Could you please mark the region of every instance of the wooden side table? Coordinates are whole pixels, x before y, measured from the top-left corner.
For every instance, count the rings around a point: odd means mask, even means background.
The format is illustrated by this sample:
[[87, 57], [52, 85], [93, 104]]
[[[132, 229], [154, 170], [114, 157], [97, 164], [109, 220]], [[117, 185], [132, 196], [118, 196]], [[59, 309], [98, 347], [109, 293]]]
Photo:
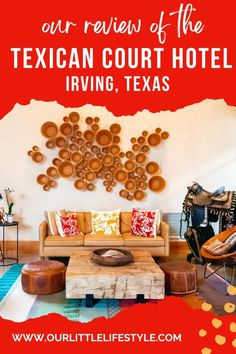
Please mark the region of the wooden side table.
[[[2, 223], [0, 223], [0, 228], [2, 231], [1, 235], [2, 237], [2, 241], [0, 247], [0, 266], [9, 266], [18, 263], [18, 235], [18, 228], [19, 222], [17, 221], [15, 221], [11, 223], [6, 222]], [[16, 227], [16, 256], [14, 257], [8, 257], [5, 253], [6, 232], [6, 229], [9, 227]]]

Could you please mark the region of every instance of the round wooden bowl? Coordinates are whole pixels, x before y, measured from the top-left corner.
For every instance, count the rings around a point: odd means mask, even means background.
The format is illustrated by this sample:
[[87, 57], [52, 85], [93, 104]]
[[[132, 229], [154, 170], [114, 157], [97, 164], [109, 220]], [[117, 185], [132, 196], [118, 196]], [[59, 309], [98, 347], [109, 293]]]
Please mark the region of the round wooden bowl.
[[85, 144], [86, 148], [90, 149], [92, 147], [93, 143], [92, 141], [87, 141]]
[[75, 172], [75, 168], [72, 162], [68, 161], [64, 161], [63, 163], [62, 161], [58, 167], [58, 174], [63, 178], [69, 178], [73, 176]]
[[[96, 263], [100, 265], [107, 266], [120, 266], [128, 264], [132, 262], [133, 260], [133, 256], [131, 252], [123, 249], [109, 248], [101, 248], [93, 251], [92, 250], [91, 256], [91, 260]], [[105, 257], [102, 255], [109, 251], [113, 251], [118, 253], [120, 257], [119, 258], [111, 257]]]
[[110, 128], [110, 132], [115, 135], [120, 133], [121, 129], [121, 126], [119, 124], [115, 123], [111, 125]]
[[151, 134], [148, 137], [147, 141], [149, 145], [154, 147], [159, 145], [161, 141], [161, 138], [159, 134], [155, 133]]
[[132, 144], [136, 143], [137, 139], [134, 137], [133, 136], [130, 140]]
[[52, 161], [52, 162], [54, 166], [58, 166], [61, 162], [62, 161], [58, 158], [54, 158]]
[[96, 116], [95, 118], [94, 116], [94, 121], [95, 123], [99, 123], [100, 119], [100, 118]]
[[140, 201], [144, 199], [146, 195], [144, 191], [143, 193], [143, 190], [137, 190], [133, 193], [135, 194], [133, 195], [135, 200]]
[[69, 123], [63, 123], [60, 127], [60, 133], [65, 136], [70, 136], [73, 132], [73, 126]]
[[96, 178], [96, 174], [94, 172], [90, 171], [89, 171], [85, 173], [85, 179], [87, 182], [91, 182], [95, 180]]
[[82, 179], [76, 179], [74, 183], [74, 187], [78, 190], [84, 190], [86, 186], [86, 184], [84, 180]]
[[63, 118], [64, 123], [65, 122], [69, 122], [69, 118], [66, 116], [64, 117]]
[[89, 160], [92, 156], [91, 152], [87, 151], [84, 153], [84, 158], [85, 160]]
[[141, 180], [138, 185], [138, 188], [142, 190], [146, 190], [148, 188], [148, 184], [144, 181]]
[[46, 140], [45, 146], [49, 149], [55, 148], [56, 144], [55, 146], [55, 140], [53, 137], [51, 140], [50, 138], [47, 142]]
[[71, 160], [76, 163], [80, 162], [82, 158], [81, 154], [78, 152], [76, 151], [72, 153], [71, 156]]
[[96, 154], [100, 152], [100, 148], [98, 146], [94, 145], [91, 147], [91, 151], [95, 154]]
[[126, 171], [130, 172], [135, 170], [136, 166], [136, 163], [132, 160], [127, 160], [124, 164], [124, 169], [125, 167]]
[[145, 137], [148, 135], [148, 131], [144, 130], [143, 132], [142, 130], [142, 136]]
[[73, 127], [74, 132], [77, 132], [79, 129], [79, 125], [78, 124], [74, 124]]
[[136, 174], [140, 176], [144, 174], [145, 172], [144, 168], [143, 168], [139, 166], [139, 168], [138, 166], [135, 170]]
[[81, 146], [83, 146], [85, 142], [83, 138], [81, 137], [77, 139], [77, 144]]
[[146, 165], [146, 172], [151, 175], [154, 174], [156, 174], [159, 170], [159, 166], [156, 162], [152, 161], [150, 162]]
[[143, 145], [141, 148], [141, 150], [142, 152], [147, 153], [150, 149], [151, 148], [147, 145]]
[[102, 147], [102, 152], [106, 154], [107, 153], [109, 153], [109, 147]]
[[155, 176], [151, 178], [148, 183], [149, 187], [150, 190], [154, 192], [159, 192], [163, 191], [166, 185], [166, 182], [164, 178], [160, 176]]
[[103, 163], [103, 165], [107, 166], [111, 166], [113, 163], [113, 156], [109, 154], [105, 154], [107, 155], [104, 155], [102, 159]]
[[112, 137], [112, 133], [108, 130], [103, 129], [103, 130], [98, 131], [96, 135], [96, 142], [101, 146], [105, 147], [110, 145], [112, 141], [113, 135]]
[[102, 160], [104, 155], [102, 154], [104, 153], [98, 152], [96, 155], [98, 159]]
[[73, 143], [77, 143], [77, 138], [75, 136], [71, 136], [70, 139], [71, 142]]
[[58, 177], [57, 168], [52, 166], [50, 167], [46, 170], [47, 177], [48, 175], [50, 178], [54, 178]]
[[54, 180], [50, 180], [48, 183], [48, 185], [51, 187], [49, 188], [53, 188], [57, 187], [57, 182]]
[[115, 144], [119, 144], [120, 142], [120, 137], [118, 135], [114, 135], [113, 138], [112, 142]]
[[112, 174], [116, 171], [116, 167], [114, 166], [109, 166], [109, 170]]
[[62, 160], [66, 160], [69, 159], [71, 154], [69, 150], [64, 148], [60, 150], [58, 154], [59, 156]]
[[99, 125], [95, 123], [91, 125], [92, 132], [93, 131], [95, 132], [99, 130]]
[[69, 146], [69, 149], [72, 151], [76, 151], [77, 149], [77, 144], [73, 143], [72, 142]]
[[130, 151], [127, 151], [125, 155], [127, 159], [130, 159], [128, 160], [133, 159], [135, 158], [135, 156], [134, 152], [129, 150]]
[[103, 178], [104, 176], [104, 175], [102, 171], [98, 171], [97, 173], [96, 171], [96, 177], [99, 178]]
[[128, 191], [124, 189], [120, 190], [119, 194], [121, 197], [126, 199], [128, 194]]
[[85, 146], [83, 145], [84, 146], [80, 146], [79, 151], [80, 149], [80, 152], [84, 154], [87, 150]]
[[87, 183], [86, 187], [88, 191], [94, 191], [95, 189], [95, 185], [92, 183]]
[[91, 125], [93, 122], [93, 118], [91, 117], [87, 117], [85, 120], [86, 124]]
[[45, 122], [41, 127], [41, 132], [44, 137], [48, 138], [52, 138], [56, 136], [58, 132], [58, 128], [56, 124], [54, 122], [48, 121], [49, 122]]
[[134, 171], [133, 172], [129, 172], [128, 175], [128, 179], [134, 179], [135, 174]]
[[155, 131], [158, 135], [159, 134], [161, 133], [162, 129], [158, 127], [155, 129]]
[[140, 136], [140, 138], [139, 136], [137, 140], [140, 145], [144, 144], [146, 140], [144, 136]]
[[86, 130], [83, 135], [83, 136], [85, 140], [85, 141], [90, 142], [94, 140], [95, 134], [92, 130]]
[[125, 156], [125, 154], [122, 150], [119, 154], [120, 159], [121, 158], [124, 158]]
[[148, 179], [147, 175], [143, 174], [144, 175], [141, 175], [140, 179], [143, 181], [147, 181]]
[[116, 164], [116, 168], [119, 169], [123, 169], [124, 167], [123, 163], [119, 162]]
[[33, 152], [34, 151], [38, 151], [39, 149], [39, 147], [35, 145], [32, 147]]
[[135, 182], [139, 183], [141, 179], [141, 177], [137, 176], [135, 176], [134, 179]]
[[80, 115], [76, 112], [71, 112], [69, 115], [69, 121], [72, 123], [77, 123], [79, 121], [80, 117]]
[[113, 190], [111, 186], [110, 185], [106, 187], [106, 192], [110, 192], [109, 193], [113, 191], [111, 190]]
[[111, 172], [106, 172], [105, 175], [105, 179], [109, 181], [112, 180], [113, 176]]
[[59, 136], [59, 138], [58, 136], [55, 140], [55, 145], [60, 148], [65, 147], [66, 143], [66, 141], [64, 137]]
[[116, 181], [121, 183], [125, 183], [127, 181], [128, 177], [128, 173], [124, 170], [120, 170], [122, 169], [118, 170], [115, 172], [115, 176], [114, 176]]
[[44, 191], [49, 191], [50, 190], [50, 186], [48, 182], [47, 184], [44, 185], [43, 188]]
[[111, 187], [115, 187], [117, 184], [117, 182], [113, 180], [112, 179], [111, 184], [110, 182]]
[[134, 191], [136, 187], [136, 184], [134, 180], [130, 179], [128, 179], [125, 184], [125, 186], [126, 190], [130, 191]]
[[83, 134], [82, 131], [78, 130], [77, 132], [76, 130], [76, 136], [79, 138], [81, 138]]
[[132, 149], [134, 152], [138, 152], [140, 149], [140, 145], [136, 143], [134, 145], [133, 143]]
[[43, 185], [47, 184], [49, 180], [49, 177], [48, 176], [44, 174], [39, 174], [41, 175], [38, 175], [36, 180], [38, 184]]
[[91, 171], [95, 171], [95, 172], [99, 170], [100, 170], [101, 166], [102, 168], [102, 163], [100, 159], [98, 158], [91, 158], [88, 163], [88, 166]]
[[168, 139], [169, 135], [170, 134], [166, 131], [163, 131], [161, 134], [161, 138], [165, 140], [166, 139]]
[[130, 201], [133, 201], [134, 198], [133, 195], [129, 193], [130, 194], [128, 194], [126, 199]]
[[27, 152], [28, 156], [32, 157], [34, 153], [34, 151], [30, 150]]
[[77, 169], [75, 175], [76, 173], [76, 176], [80, 179], [84, 178], [84, 173], [85, 175], [84, 171], [83, 171], [79, 169]]
[[109, 182], [110, 181], [106, 180], [104, 182], [103, 180], [103, 184], [105, 187], [109, 186]]
[[120, 151], [120, 146], [115, 144], [111, 145], [109, 150], [112, 155], [119, 155]]
[[44, 160], [44, 156], [41, 152], [37, 151], [35, 152], [34, 152], [32, 156], [32, 160], [36, 163], [40, 163]]
[[141, 152], [137, 154], [135, 160], [136, 158], [136, 162], [140, 164], [144, 164], [145, 163], [147, 159], [147, 155], [145, 153]]

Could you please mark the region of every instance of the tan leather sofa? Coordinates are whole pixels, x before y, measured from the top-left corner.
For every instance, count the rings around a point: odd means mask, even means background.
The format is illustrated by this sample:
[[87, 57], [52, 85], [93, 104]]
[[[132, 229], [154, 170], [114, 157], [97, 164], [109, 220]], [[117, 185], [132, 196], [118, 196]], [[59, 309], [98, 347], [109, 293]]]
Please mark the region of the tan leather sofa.
[[160, 233], [156, 238], [148, 238], [140, 236], [132, 236], [130, 232], [132, 212], [120, 212], [120, 230], [121, 234], [116, 236], [103, 236], [92, 234], [91, 216], [91, 212], [77, 212], [78, 222], [83, 235], [80, 235], [71, 237], [51, 236], [48, 235], [48, 225], [46, 221], [42, 222], [39, 227], [40, 255], [42, 258], [51, 256], [57, 257], [70, 256], [74, 251], [85, 250], [93, 250], [98, 248], [109, 247], [121, 248], [131, 250], [142, 250], [150, 252], [152, 256], [169, 256], [169, 226], [166, 222], [161, 222]]

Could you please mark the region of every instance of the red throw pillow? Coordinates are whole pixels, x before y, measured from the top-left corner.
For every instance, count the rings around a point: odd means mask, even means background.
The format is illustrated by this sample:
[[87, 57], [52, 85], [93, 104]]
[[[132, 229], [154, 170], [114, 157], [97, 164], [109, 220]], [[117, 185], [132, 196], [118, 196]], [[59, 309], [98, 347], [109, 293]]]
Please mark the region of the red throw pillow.
[[131, 228], [131, 234], [134, 235], [152, 238], [155, 238], [156, 236], [157, 219], [157, 215], [156, 211], [144, 211], [136, 209], [133, 209], [132, 213]]
[[80, 234], [81, 234], [81, 232], [78, 225], [76, 214], [71, 214], [67, 216], [60, 216], [60, 220], [61, 228], [59, 231], [62, 237], [63, 236], [74, 236]]

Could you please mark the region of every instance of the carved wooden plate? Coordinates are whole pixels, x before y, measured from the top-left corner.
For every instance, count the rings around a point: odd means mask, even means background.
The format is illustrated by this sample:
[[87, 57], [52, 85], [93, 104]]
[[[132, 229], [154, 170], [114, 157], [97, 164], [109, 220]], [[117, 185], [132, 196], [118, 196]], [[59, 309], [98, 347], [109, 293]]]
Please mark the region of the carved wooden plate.
[[[131, 252], [126, 250], [121, 249], [109, 248], [99, 248], [101, 249], [94, 250], [91, 254], [91, 260], [100, 265], [107, 266], [120, 266], [128, 264], [132, 262], [133, 260], [133, 256]], [[110, 254], [111, 256], [108, 255]]]

